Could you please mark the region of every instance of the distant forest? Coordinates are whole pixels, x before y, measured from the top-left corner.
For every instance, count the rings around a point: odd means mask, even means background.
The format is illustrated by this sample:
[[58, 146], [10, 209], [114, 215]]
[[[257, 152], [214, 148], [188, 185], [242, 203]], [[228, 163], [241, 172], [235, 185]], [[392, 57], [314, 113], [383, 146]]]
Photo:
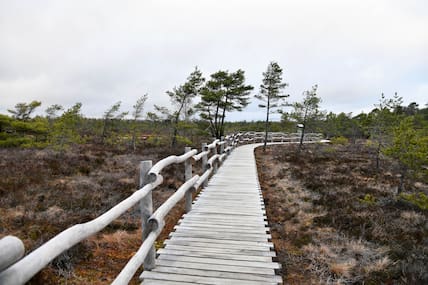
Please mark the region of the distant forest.
[[[198, 136], [212, 137], [209, 121], [194, 117], [180, 120], [176, 127], [171, 115], [163, 113], [148, 112], [137, 119], [124, 119], [124, 113], [119, 111], [120, 101], [104, 112], [104, 117], [99, 119], [87, 118], [79, 112], [82, 106], [79, 102], [65, 111], [61, 105], [54, 105], [47, 108], [44, 116], [31, 116], [34, 110], [41, 107], [41, 102], [35, 101], [29, 103], [17, 103], [14, 110], [10, 110], [10, 115], [0, 114], [0, 147], [54, 147], [65, 146], [75, 143], [101, 143], [123, 147], [132, 146], [132, 134], [136, 135], [136, 144], [140, 145], [144, 142], [148, 145], [153, 145], [155, 139], [157, 144], [171, 144], [174, 127], [177, 128], [177, 141], [187, 144], [193, 144], [192, 139]], [[367, 139], [374, 138], [381, 132], [392, 134], [394, 127], [398, 127], [401, 121], [407, 118], [413, 121], [412, 127], [417, 131], [428, 135], [428, 107], [420, 108], [416, 103], [412, 103], [407, 106], [385, 104], [385, 98], [382, 102], [370, 112], [356, 115], [344, 113], [320, 112], [307, 123], [308, 131], [322, 133], [327, 138], [343, 137], [353, 142], [358, 139]], [[230, 133], [238, 131], [256, 131], [261, 132], [265, 130], [265, 121], [245, 121], [236, 122], [224, 122], [225, 133]], [[299, 121], [290, 117], [290, 113], [283, 113], [280, 122], [269, 122], [269, 131], [276, 132], [296, 132]]]

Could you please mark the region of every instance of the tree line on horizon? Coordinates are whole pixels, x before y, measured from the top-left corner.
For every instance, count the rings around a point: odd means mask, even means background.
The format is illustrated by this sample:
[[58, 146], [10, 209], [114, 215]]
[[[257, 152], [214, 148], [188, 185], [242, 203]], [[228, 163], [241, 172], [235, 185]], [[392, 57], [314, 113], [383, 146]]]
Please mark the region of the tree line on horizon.
[[[227, 133], [237, 131], [264, 131], [266, 138], [269, 131], [296, 132], [297, 125], [301, 131], [301, 143], [305, 132], [321, 132], [327, 138], [355, 142], [359, 139], [369, 139], [375, 154], [377, 167], [382, 155], [388, 155], [402, 162], [402, 174], [427, 162], [428, 105], [421, 109], [415, 101], [404, 107], [402, 98], [396, 92], [391, 99], [382, 94], [379, 101], [369, 113], [352, 114], [327, 112], [320, 109], [321, 98], [317, 94], [318, 85], [313, 85], [311, 89], [303, 92], [303, 98], [298, 102], [286, 102], [289, 95], [283, 92], [288, 85], [283, 79], [283, 71], [277, 62], [270, 62], [263, 76], [259, 91], [254, 98], [260, 102], [259, 107], [266, 115], [266, 119], [262, 121], [227, 122], [225, 118], [229, 112], [241, 111], [249, 104], [254, 87], [245, 83], [245, 72], [240, 69], [234, 72], [220, 70], [205, 78], [197, 67], [192, 71], [183, 84], [174, 87], [167, 92], [173, 107], [155, 106], [155, 111], [144, 114], [144, 105], [148, 98], [148, 93], [138, 98], [130, 112], [121, 110], [121, 101], [117, 102], [106, 110], [102, 118], [97, 119], [85, 118], [81, 111], [82, 103], [77, 103], [67, 109], [57, 103], [47, 107], [43, 116], [33, 116], [35, 110], [41, 107], [42, 102], [17, 103], [13, 109], [8, 110], [9, 115], [0, 114], [0, 147], [51, 147], [62, 151], [71, 145], [90, 142], [134, 150], [141, 146], [153, 146], [168, 145], [174, 148], [180, 145], [195, 145], [198, 137], [208, 137], [220, 138]], [[276, 112], [281, 114], [281, 122], [270, 122], [270, 114]], [[125, 117], [131, 114], [131, 119]]]

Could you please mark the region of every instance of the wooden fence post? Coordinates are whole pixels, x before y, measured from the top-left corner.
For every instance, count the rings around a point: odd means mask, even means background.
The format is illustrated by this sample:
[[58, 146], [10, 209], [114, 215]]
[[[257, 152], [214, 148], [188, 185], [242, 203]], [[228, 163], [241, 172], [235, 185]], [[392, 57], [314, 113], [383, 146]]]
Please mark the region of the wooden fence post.
[[[221, 156], [224, 152], [224, 147], [225, 149], [224, 144], [221, 144], [220, 149], [220, 154]], [[221, 137], [221, 142], [224, 142], [224, 136]]]
[[2, 253], [0, 256], [0, 272], [16, 262], [24, 256], [25, 250], [23, 242], [18, 238], [14, 236], [5, 236], [4, 238], [0, 239], [0, 251], [1, 249]]
[[[192, 178], [192, 163], [190, 158], [186, 160], [184, 164], [185, 166], [185, 181], [187, 181]], [[185, 209], [186, 213], [189, 213], [191, 211], [192, 207], [192, 191], [190, 190], [186, 192], [185, 197]], [[191, 151], [191, 147], [185, 147], [185, 153]]]
[[[140, 207], [142, 222], [142, 237], [143, 241], [145, 240], [151, 231], [149, 227], [148, 220], [153, 213], [153, 209], [152, 192], [150, 191], [140, 202]], [[140, 166], [140, 172], [139, 183], [140, 189], [146, 185], [150, 182], [147, 175], [152, 166], [152, 162], [150, 159], [145, 161], [141, 161]], [[143, 264], [145, 270], [151, 270], [155, 268], [155, 246], [153, 245], [146, 257]]]
[[[202, 161], [202, 172], [205, 172], [207, 169], [207, 164], [208, 158], [206, 154], [204, 156], [203, 154]], [[208, 150], [207, 145], [206, 143], [202, 143], [202, 151], [206, 151]], [[208, 181], [206, 179], [203, 183], [203, 187], [206, 187], [208, 185]]]
[[[217, 173], [218, 167], [218, 162], [219, 160], [218, 159], [214, 161], [213, 164], [213, 174]], [[216, 155], [218, 153], [217, 148], [217, 146], [218, 148], [217, 143], [213, 149], [213, 155]]]

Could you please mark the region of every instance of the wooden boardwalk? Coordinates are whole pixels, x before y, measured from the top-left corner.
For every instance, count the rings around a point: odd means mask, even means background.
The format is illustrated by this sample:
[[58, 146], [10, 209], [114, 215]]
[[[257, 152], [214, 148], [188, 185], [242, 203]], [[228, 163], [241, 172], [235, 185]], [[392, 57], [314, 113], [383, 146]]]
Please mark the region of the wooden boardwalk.
[[273, 244], [268, 240], [271, 238], [267, 224], [263, 200], [258, 179], [253, 151], [255, 145], [245, 145], [235, 149], [224, 164], [212, 178], [195, 201], [191, 212], [184, 215], [167, 241], [165, 247], [157, 251], [156, 269], [142, 272], [143, 285], [158, 284], [249, 284], [282, 284], [281, 276], [276, 275], [275, 270], [280, 269], [280, 265], [271, 260], [275, 255]]

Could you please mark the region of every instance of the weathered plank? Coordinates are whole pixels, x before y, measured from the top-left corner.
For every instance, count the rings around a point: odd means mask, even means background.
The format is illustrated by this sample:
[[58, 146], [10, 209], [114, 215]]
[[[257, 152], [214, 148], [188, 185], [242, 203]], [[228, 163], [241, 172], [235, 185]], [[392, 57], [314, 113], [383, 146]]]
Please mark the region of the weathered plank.
[[275, 273], [274, 269], [268, 268], [262, 268], [242, 266], [223, 265], [217, 264], [216, 265], [203, 263], [199, 263], [180, 261], [160, 259], [158, 258], [156, 262], [157, 266], [168, 266], [173, 267], [184, 268], [204, 270], [210, 270], [214, 269], [218, 271], [255, 274], [274, 275]]
[[217, 259], [215, 258], [222, 259], [234, 260], [247, 261], [270, 262], [271, 262], [273, 258], [264, 256], [246, 255], [233, 255], [221, 252], [214, 253], [212, 252], [199, 251], [179, 250], [175, 250], [167, 248], [157, 250], [158, 254], [172, 255], [192, 257], [197, 257], [208, 258]]
[[247, 285], [260, 285], [277, 284], [277, 282], [264, 282], [258, 281], [242, 280], [226, 278], [220, 278], [203, 276], [187, 275], [181, 273], [177, 274], [166, 273], [158, 272], [152, 272], [148, 271], [142, 273], [141, 277], [146, 279], [159, 280], [159, 281], [168, 280], [180, 282], [192, 282], [198, 284], [205, 284], [222, 285], [226, 284]]
[[218, 236], [216, 235], [232, 236], [232, 237], [242, 235], [240, 236], [256, 237], [261, 238], [263, 242], [264, 241], [271, 238], [271, 235], [266, 233], [267, 232], [261, 232], [255, 231], [251, 232], [248, 230], [238, 230], [240, 229], [230, 230], [224, 229], [220, 231], [213, 229], [199, 227], [199, 228], [194, 227], [190, 227], [180, 226], [176, 228], [175, 233], [188, 234], [193, 234], [198, 232], [205, 235], [211, 235], [214, 237]]
[[193, 223], [183, 223], [179, 225], [174, 228], [178, 230], [183, 230], [183, 229], [187, 230], [200, 231], [198, 230], [205, 231], [220, 231], [230, 233], [241, 233], [262, 234], [266, 234], [266, 228], [258, 227], [247, 227], [243, 228], [239, 227], [221, 227], [213, 225], [204, 225]]
[[235, 234], [230, 234], [215, 232], [206, 233], [202, 232], [174, 232], [169, 235], [172, 237], [187, 237], [204, 238], [208, 238], [217, 240], [228, 241], [236, 241], [238, 245], [239, 244], [243, 241], [258, 241], [262, 242], [267, 240], [266, 237], [255, 235], [250, 235], [252, 236], [247, 235]]
[[232, 220], [229, 218], [224, 216], [216, 217], [193, 216], [189, 216], [185, 218], [188, 221], [192, 221], [205, 222], [215, 224], [235, 225], [239, 226], [240, 225], [244, 225], [249, 226], [256, 225], [265, 226], [269, 223], [263, 219], [252, 220], [246, 219], [242, 219], [234, 218], [236, 219]]
[[[236, 209], [236, 201], [228, 202], [224, 201], [198, 201], [197, 202], [193, 204], [193, 208], [204, 207], [216, 207], [228, 209]], [[260, 209], [264, 210], [264, 207], [262, 203], [258, 204], [244, 204], [240, 207], [244, 210], [260, 210]], [[221, 205], [219, 205], [220, 203], [221, 202]]]
[[232, 218], [237, 221], [241, 221], [245, 222], [246, 220], [253, 221], [264, 221], [266, 218], [263, 216], [251, 216], [235, 214], [221, 213], [212, 213], [208, 212], [204, 213], [198, 212], [192, 212], [190, 216], [195, 217], [202, 216], [202, 218], [215, 219], [230, 219]]
[[264, 250], [268, 251], [273, 248], [273, 244], [269, 243], [261, 243], [248, 245], [244, 241], [239, 244], [222, 243], [223, 241], [210, 240], [205, 242], [191, 241], [184, 239], [175, 238], [170, 240], [165, 241], [165, 244], [170, 245], [193, 246], [203, 247], [208, 248], [217, 248], [232, 249], [245, 250], [249, 249], [254, 250]]
[[159, 280], [153, 279], [145, 279], [143, 283], [145, 285], [181, 285], [194, 285], [199, 283], [189, 282], [181, 282], [171, 281], [163, 280], [160, 282]]
[[237, 228], [239, 227], [243, 229], [253, 229], [256, 227], [264, 228], [264, 230], [269, 230], [267, 226], [262, 222], [250, 224], [227, 223], [223, 224], [216, 224], [215, 221], [209, 221], [201, 219], [200, 220], [194, 219], [188, 219], [186, 220], [181, 220], [177, 223], [180, 225], [191, 225], [191, 224], [204, 227], [226, 228]]
[[209, 244], [205, 244], [200, 246], [196, 245], [189, 246], [181, 245], [169, 244], [164, 248], [175, 250], [182, 251], [180, 250], [187, 251], [197, 252], [210, 253], [215, 253], [228, 254], [232, 256], [237, 255], [261, 256], [274, 257], [276, 256], [275, 251], [267, 251], [265, 247], [258, 248], [244, 249], [240, 249], [235, 247], [231, 249], [220, 247], [222, 248], [209, 247]]
[[164, 266], [166, 267], [159, 267], [153, 270], [156, 272], [173, 273], [189, 275], [200, 276], [216, 277], [221, 278], [226, 278], [243, 280], [247, 280], [269, 282], [281, 282], [281, 278], [279, 276], [273, 275], [246, 274], [244, 273], [228, 272], [216, 271], [215, 269], [209, 270], [200, 270], [196, 269], [178, 268], [170, 267]]
[[[220, 206], [216, 207], [215, 205], [209, 204], [202, 205], [198, 204], [192, 209], [192, 214], [194, 214], [202, 212], [208, 213], [210, 212], [215, 213], [229, 214], [234, 214], [238, 211], [235, 207], [224, 205], [226, 206]], [[265, 210], [260, 207], [256, 208], [243, 207], [241, 213], [242, 213], [246, 214], [241, 216], [243, 217], [248, 215], [252, 215], [265, 216], [266, 214]]]
[[201, 264], [229, 265], [232, 266], [239, 266], [255, 268], [261, 268], [280, 269], [279, 263], [269, 262], [250, 261], [236, 260], [227, 259], [213, 258], [194, 257], [184, 256], [180, 256], [165, 254], [161, 254], [158, 258], [158, 260], [169, 260], [174, 261], [191, 262]]

